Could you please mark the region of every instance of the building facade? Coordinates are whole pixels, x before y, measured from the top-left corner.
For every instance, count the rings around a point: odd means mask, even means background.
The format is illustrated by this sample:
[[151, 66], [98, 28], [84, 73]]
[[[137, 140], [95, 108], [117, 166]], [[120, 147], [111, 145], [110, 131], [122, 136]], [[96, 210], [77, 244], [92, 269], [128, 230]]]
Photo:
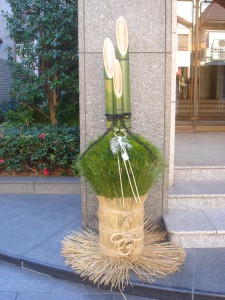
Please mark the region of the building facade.
[[[10, 89], [12, 81], [11, 78], [11, 74], [9, 69], [7, 65], [7, 60], [9, 59], [13, 59], [14, 57], [14, 42], [9, 36], [5, 20], [2, 14], [0, 14], [0, 104], [6, 101], [10, 101]], [[6, 0], [2, 0], [0, 3], [0, 12], [4, 11], [5, 12], [10, 11], [10, 7]]]
[[212, 1], [200, 0], [198, 1], [177, 1], [177, 28], [178, 44], [176, 72], [177, 94], [176, 121], [177, 129], [181, 130], [204, 131], [225, 131], [225, 109], [224, 105], [225, 97], [225, 87], [224, 83], [225, 75], [225, 69], [224, 65], [225, 59], [225, 1]]

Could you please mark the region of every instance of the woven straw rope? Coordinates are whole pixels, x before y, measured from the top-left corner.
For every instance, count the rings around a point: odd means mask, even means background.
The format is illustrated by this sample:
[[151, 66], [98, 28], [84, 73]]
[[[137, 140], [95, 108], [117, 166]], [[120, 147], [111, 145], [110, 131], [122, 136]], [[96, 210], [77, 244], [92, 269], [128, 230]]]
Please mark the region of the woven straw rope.
[[98, 213], [99, 217], [99, 245], [101, 250], [104, 255], [118, 258], [123, 257], [132, 257], [132, 259], [137, 259], [142, 252], [144, 247], [144, 205], [143, 205], [145, 197], [144, 197], [142, 202], [138, 205], [136, 204], [132, 209], [132, 199], [128, 198], [127, 205], [120, 210], [113, 206], [111, 201], [99, 201], [99, 209]]

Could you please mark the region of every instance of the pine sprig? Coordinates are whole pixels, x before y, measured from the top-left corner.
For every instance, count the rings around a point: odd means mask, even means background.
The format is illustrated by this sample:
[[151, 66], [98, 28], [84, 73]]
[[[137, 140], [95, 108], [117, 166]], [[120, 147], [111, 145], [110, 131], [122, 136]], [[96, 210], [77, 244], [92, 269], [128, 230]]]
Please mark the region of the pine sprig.
[[[77, 161], [77, 167], [80, 172], [92, 186], [97, 195], [104, 196], [108, 198], [117, 198], [121, 196], [120, 183], [119, 178], [117, 158], [115, 156], [117, 149], [116, 143], [113, 142], [113, 146], [109, 142], [114, 138], [113, 133], [110, 133], [90, 149], [82, 158], [83, 159]], [[162, 172], [164, 167], [163, 158], [160, 149], [147, 141], [143, 137], [136, 135], [140, 140], [148, 146], [155, 156], [157, 158], [153, 158], [150, 152], [142, 145], [132, 138], [132, 136], [128, 136], [127, 142], [127, 146], [129, 149], [129, 157], [137, 183], [140, 196], [148, 192], [148, 191]], [[124, 166], [121, 163], [122, 169], [122, 178], [124, 190], [124, 197], [133, 197], [133, 195], [129, 183]], [[113, 148], [113, 153], [111, 150], [112, 146]]]

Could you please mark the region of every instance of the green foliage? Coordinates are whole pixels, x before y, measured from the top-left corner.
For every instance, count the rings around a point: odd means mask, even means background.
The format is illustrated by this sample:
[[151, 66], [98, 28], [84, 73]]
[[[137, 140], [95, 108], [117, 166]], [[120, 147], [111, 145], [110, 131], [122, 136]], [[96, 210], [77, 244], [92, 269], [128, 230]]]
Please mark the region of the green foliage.
[[20, 124], [16, 126], [12, 125], [3, 124], [0, 129], [0, 160], [4, 160], [4, 163], [0, 163], [0, 170], [12, 170], [18, 172], [29, 170], [34, 170], [43, 174], [43, 170], [47, 169], [50, 173], [58, 169], [62, 169], [69, 174], [72, 172], [71, 165], [76, 158], [79, 152], [79, 127], [77, 126], [72, 127], [60, 126], [50, 126], [36, 125], [31, 127], [27, 127]]
[[[12, 98], [16, 100], [19, 105], [25, 106], [35, 111], [34, 117], [41, 114], [46, 120], [50, 120], [52, 124], [56, 124], [57, 114], [61, 116], [60, 110], [69, 108], [74, 110], [70, 115], [71, 119], [78, 108], [78, 57], [77, 53], [78, 49], [77, 14], [77, 0], [63, 0], [45, 1], [39, 0], [35, 1], [31, 0], [7, 0], [12, 9], [12, 13], [4, 12], [10, 36], [17, 42], [16, 53], [19, 58], [19, 62], [8, 61], [12, 68], [13, 83], [11, 93]], [[49, 108], [46, 114], [45, 110], [46, 106]], [[23, 110], [27, 109], [24, 106]]]
[[15, 110], [17, 107], [16, 103], [14, 103], [16, 102], [12, 100], [10, 101], [5, 101], [1, 103], [0, 108], [0, 123], [3, 123], [5, 120], [5, 116], [7, 112], [11, 110]]
[[4, 119], [8, 121], [11, 121], [12, 124], [17, 124], [21, 122], [22, 123], [28, 126], [32, 124], [34, 121], [34, 116], [33, 118], [34, 112], [33, 110], [29, 108], [24, 110], [21, 109], [23, 108], [17, 108], [19, 109], [12, 110], [8, 110], [4, 115]]
[[[119, 177], [117, 157], [113, 155], [110, 149], [110, 141], [114, 133], [110, 133], [91, 148], [89, 150], [82, 158], [77, 160], [77, 167], [81, 175], [83, 175], [92, 186], [97, 195], [101, 195], [110, 198], [121, 198], [121, 191]], [[136, 141], [132, 136], [128, 136], [128, 138], [132, 147], [128, 152], [140, 195], [144, 195], [154, 183], [163, 170], [163, 158], [159, 148], [145, 140], [142, 136], [136, 135], [145, 145], [147, 145], [155, 156], [154, 156], [141, 144]], [[124, 197], [133, 197], [133, 195], [129, 183], [125, 168], [121, 160], [122, 172], [122, 178], [124, 193]]]

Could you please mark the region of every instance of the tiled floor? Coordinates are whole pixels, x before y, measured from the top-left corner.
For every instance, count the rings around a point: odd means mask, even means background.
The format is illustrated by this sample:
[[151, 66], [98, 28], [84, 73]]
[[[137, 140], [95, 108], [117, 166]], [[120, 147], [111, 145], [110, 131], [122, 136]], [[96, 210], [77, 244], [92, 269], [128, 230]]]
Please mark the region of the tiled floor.
[[[23, 263], [23, 270], [0, 261], [0, 300], [106, 300], [122, 300], [123, 298], [120, 294], [87, 287], [83, 285], [60, 281], [51, 277], [24, 269], [28, 267], [32, 267], [31, 262], [35, 262], [35, 270], [38, 271], [37, 264], [53, 270], [62, 278], [70, 278], [71, 271], [70, 267], [65, 265], [64, 258], [60, 255], [62, 239], [73, 229], [81, 229], [81, 205], [80, 196], [76, 195], [26, 195], [0, 194], [0, 257], [4, 257], [8, 253], [15, 258], [14, 262], [18, 263], [18, 257], [31, 263]], [[135, 288], [129, 287], [129, 292], [143, 296], [143, 300], [148, 298], [162, 300], [204, 300], [214, 300], [225, 299], [225, 271], [225, 248], [203, 249], [187, 249], [185, 265], [180, 269], [182, 270], [164, 278], [156, 280], [154, 284], [150, 285], [136, 281]], [[210, 211], [205, 210], [213, 219], [214, 224], [220, 229], [223, 224], [218, 223], [217, 215]], [[140, 297], [127, 296], [127, 300], [140, 300]]]
[[[0, 277], [0, 300], [70, 300], [122, 300], [124, 299], [122, 295], [118, 293], [108, 291], [90, 287], [83, 285], [61, 280], [42, 274], [25, 269], [0, 261], [1, 276]], [[154, 300], [154, 299], [138, 297], [129, 295], [126, 295], [127, 300]]]
[[175, 166], [225, 166], [225, 132], [200, 132], [196, 133], [176, 133], [175, 142]]

